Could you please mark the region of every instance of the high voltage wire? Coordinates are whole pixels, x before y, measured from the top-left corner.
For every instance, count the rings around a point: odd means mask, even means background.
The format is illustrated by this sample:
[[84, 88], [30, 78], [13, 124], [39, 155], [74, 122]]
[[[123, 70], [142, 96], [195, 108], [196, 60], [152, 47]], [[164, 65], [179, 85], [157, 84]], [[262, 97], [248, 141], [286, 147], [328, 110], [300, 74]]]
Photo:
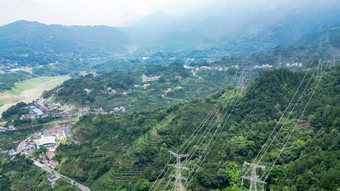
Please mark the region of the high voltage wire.
[[[208, 127], [212, 125], [214, 125], [210, 128], [206, 128], [204, 132], [203, 132], [201, 137], [197, 142], [197, 143], [200, 142], [199, 146], [200, 146], [205, 139], [205, 138], [202, 139], [206, 133], [212, 129], [213, 129], [213, 128], [215, 124], [214, 124], [218, 118], [222, 115], [225, 109], [227, 108], [227, 112], [228, 111], [230, 107], [233, 102], [228, 102], [226, 107], [224, 109], [222, 103], [221, 105], [222, 111], [220, 115], [219, 114], [215, 121], [211, 120], [208, 126]], [[199, 147], [197, 147], [196, 147], [195, 151], [193, 151], [189, 158], [189, 161], [193, 156], [193, 154], [197, 151]], [[243, 70], [240, 77], [240, 79], [243, 78], [243, 72], [244, 74]], [[238, 83], [239, 84], [243, 83], [243, 80], [239, 80]], [[227, 94], [227, 99], [230, 95], [231, 97], [231, 94], [228, 96]], [[222, 117], [222, 120], [224, 117], [226, 116]], [[226, 112], [225, 116], [227, 114]], [[237, 89], [238, 90], [241, 88]], [[238, 95], [237, 93], [236, 95]], [[233, 98], [235, 98], [234, 96]], [[229, 104], [231, 105], [228, 105]]]
[[[221, 132], [224, 128], [224, 125], [219, 125], [221, 126], [218, 126], [213, 134], [210, 139], [207, 145], [204, 150], [203, 154], [200, 154], [203, 155], [203, 160], [200, 161], [201, 156], [200, 156], [198, 160], [190, 172], [190, 174], [188, 178], [189, 182], [188, 181], [185, 187], [185, 188], [189, 185], [192, 179], [190, 180], [191, 177], [194, 177], [197, 171], [197, 170], [204, 161], [205, 159], [208, 155], [211, 149], [218, 138]], [[223, 124], [226, 124], [229, 119], [234, 108], [240, 96], [238, 96], [243, 89], [240, 88], [236, 93], [235, 98], [234, 96], [234, 101], [230, 103], [234, 103], [232, 110], [229, 113], [229, 115], [226, 120], [225, 117], [228, 113], [229, 109], [231, 105], [229, 105], [227, 110], [223, 116], [222, 119], [221, 124], [224, 120], [226, 122]], [[218, 133], [215, 140], [212, 145], [212, 147], [210, 147], [211, 143], [212, 140], [214, 139], [217, 132], [219, 132]], [[199, 144], [201, 145], [203, 142], [203, 141]], [[197, 165], [199, 167], [196, 169]], [[239, 83], [242, 83], [240, 80]], [[207, 150], [208, 148], [208, 152], [206, 152]], [[216, 124], [215, 122], [214, 126]], [[201, 163], [201, 164], [198, 163], [202, 162]], [[222, 112], [223, 113], [224, 109]]]
[[[302, 85], [310, 69], [310, 67], [309, 67], [306, 72], [298, 87], [295, 92], [288, 105], [285, 109], [283, 113], [279, 119], [279, 120], [269, 136], [265, 143], [261, 148], [259, 152], [253, 161], [253, 163], [256, 163], [256, 161], [259, 156], [263, 150], [263, 149], [269, 140], [270, 138], [276, 130], [280, 122], [283, 118], [291, 104], [300, 88]], [[314, 62], [311, 62], [310, 65], [311, 67], [311, 64]]]
[[[273, 163], [271, 167], [264, 180], [265, 182], [268, 178], [268, 177], [270, 174], [273, 168], [284, 149], [286, 145], [290, 139], [292, 135], [295, 131], [298, 124], [302, 118], [306, 109], [308, 106], [311, 100], [315, 93], [315, 91], [319, 85], [320, 82], [322, 78], [322, 74], [320, 78], [319, 78], [315, 87], [313, 90], [313, 91], [307, 102], [307, 103], [304, 108], [299, 118], [297, 123], [295, 125], [292, 132], [290, 133], [283, 146], [279, 153], [279, 154]], [[322, 68], [322, 65], [318, 66]]]
[[[208, 129], [207, 127], [204, 132], [202, 134], [200, 140], [202, 138]], [[189, 146], [196, 136], [195, 134], [195, 137], [191, 139], [190, 143], [188, 144], [186, 148]], [[204, 126], [207, 121], [205, 121], [201, 127], [200, 130], [203, 126], [204, 128]], [[163, 189], [165, 190], [170, 182], [168, 180], [168, 182], [165, 188]], [[214, 118], [213, 117], [208, 126], [209, 127]], [[221, 100], [222, 96], [221, 96], [219, 100], [220, 100]], [[189, 156], [191, 156], [189, 160], [191, 159], [192, 155]], [[196, 149], [197, 150], [192, 153], [194, 153], [198, 150]], [[184, 148], [183, 153], [185, 150]], [[229, 97], [228, 95], [227, 98]], [[222, 101], [218, 101], [220, 102]], [[222, 104], [221, 106], [223, 106]]]
[[268, 147], [267, 147], [265, 151], [260, 158], [259, 161], [256, 162], [257, 164], [260, 163], [263, 158], [272, 144], [275, 140], [277, 136], [281, 131], [284, 127], [286, 123], [289, 119], [290, 116], [300, 101], [303, 96], [303, 95], [310, 83], [313, 78], [313, 77], [315, 73], [318, 69], [319, 68], [316, 68], [313, 73], [313, 74], [309, 80], [303, 91], [300, 95], [297, 101], [293, 107], [287, 118], [285, 120], [281, 127], [272, 140]]
[[[177, 152], [178, 152], [187, 144], [188, 140], [193, 140], [196, 136], [198, 131], [202, 128], [206, 122], [210, 117], [212, 113], [213, 113], [216, 108], [219, 103], [220, 105], [221, 99], [222, 101], [222, 96], [221, 96], [216, 104], [215, 104], [213, 108], [206, 117], [198, 128], [196, 128], [194, 132], [192, 134], [178, 150]], [[152, 190], [154, 186], [157, 186], [153, 189], [156, 190], [157, 188], [160, 184], [162, 180], [159, 181], [157, 185], [157, 180], [159, 180], [164, 171], [167, 167], [167, 164], [169, 164], [170, 163], [172, 158], [170, 157], [169, 161], [168, 161], [166, 165], [162, 170], [161, 172], [155, 181], [150, 188], [150, 191]], [[236, 79], [237, 73], [236, 71], [235, 73], [231, 80], [231, 85], [233, 84]], [[228, 84], [227, 82], [225, 86], [222, 90], [226, 89]], [[169, 167], [168, 169], [163, 176], [164, 177], [169, 170]], [[189, 143], [185, 149], [184, 150], [191, 144]], [[195, 136], [192, 138], [190, 137]], [[191, 142], [193, 141], [189, 141]]]
[[[199, 143], [199, 146], [195, 148], [194, 147], [194, 151], [192, 151], [190, 155], [189, 160], [192, 158], [194, 153], [196, 153], [196, 152], [203, 142], [206, 138], [207, 137], [203, 136], [210, 132], [213, 128], [215, 124], [214, 124], [221, 115], [225, 109], [226, 108], [222, 109], [223, 105], [221, 105], [222, 110], [221, 114], [217, 114], [216, 120], [211, 120], [208, 125], [208, 128], [205, 129], [200, 138], [196, 143]], [[227, 113], [230, 107], [233, 102], [233, 101], [229, 102], [228, 101], [227, 109]]]
[[[315, 68], [313, 73], [303, 91], [300, 95], [298, 99], [295, 103], [288, 116], [283, 123], [282, 125], [281, 123], [281, 127], [279, 130], [274, 136], [274, 137], [268, 146], [266, 146], [267, 143], [275, 131], [284, 115], [284, 113], [281, 117], [279, 121], [273, 130], [265, 143], [262, 147], [260, 151], [253, 162], [253, 164], [259, 164], [265, 155], [272, 144], [275, 140], [277, 136], [281, 131], [285, 125], [285, 123], [289, 120], [290, 116], [299, 102], [303, 95], [303, 94], [311, 81], [311, 80], [313, 77], [313, 76], [317, 70], [317, 68]], [[290, 102], [285, 111], [285, 112], [287, 111], [289, 106], [294, 98], [300, 87], [300, 86], [299, 86]], [[250, 168], [248, 168], [245, 173], [244, 176], [249, 173]], [[263, 148], [266, 148], [264, 152], [265, 153], [260, 154]], [[261, 155], [260, 159], [257, 162], [256, 159]], [[303, 78], [303, 79], [300, 84], [301, 85], [303, 82], [305, 78]], [[307, 75], [308, 72], [307, 71], [304, 77]]]
[[[206, 158], [209, 154], [214, 145], [218, 139], [221, 133], [228, 121], [232, 113], [243, 89], [240, 88], [235, 92], [232, 101], [227, 102], [227, 106], [223, 108], [222, 99], [221, 95], [217, 102], [198, 128], [197, 128], [185, 142], [178, 150], [179, 151], [186, 145], [182, 152], [186, 150], [195, 139], [198, 134], [208, 121], [208, 126], [197, 141], [195, 145], [198, 143], [200, 144], [191, 150], [188, 161], [192, 158], [199, 148], [208, 137], [209, 136], [205, 134], [210, 134], [216, 124], [216, 128], [214, 132], [211, 136], [204, 150], [200, 155], [197, 161], [192, 169], [189, 173], [188, 181], [185, 185], [186, 189], [190, 184], [197, 171], [203, 163]], [[257, 163], [261, 162], [264, 156], [272, 144], [276, 139], [277, 136], [281, 131], [290, 117], [295, 108], [304, 94], [312, 79], [316, 72], [319, 68], [317, 67], [314, 71], [303, 91], [300, 95], [298, 99], [287, 117], [279, 130], [275, 135], [271, 142], [267, 147], [266, 145], [271, 137], [273, 135], [284, 116], [287, 112], [294, 99], [301, 87], [311, 67], [309, 67], [293, 96], [289, 103], [284, 112], [281, 116], [278, 122], [258, 154], [253, 161]], [[160, 172], [160, 174], [150, 189], [151, 190], [156, 184], [155, 190], [157, 189], [162, 180], [160, 180], [157, 185], [157, 180], [161, 177], [166, 167]], [[320, 79], [314, 89], [312, 95], [309, 99], [299, 119], [300, 120], [312, 97], [320, 81]], [[267, 179], [273, 167], [278, 159], [280, 155], [279, 155], [274, 162], [272, 167], [266, 177]], [[284, 145], [285, 146], [292, 134], [295, 130], [296, 126], [289, 136]], [[217, 119], [221, 119], [221, 124], [224, 122], [223, 125], [217, 125]], [[169, 184], [171, 180], [170, 178], [164, 189], [166, 189]], [[166, 176], [166, 175], [169, 170], [169, 168], [164, 174], [162, 178]], [[234, 104], [230, 113], [229, 110], [232, 104]], [[260, 159], [257, 162], [257, 158], [261, 155]], [[232, 79], [233, 82], [235, 76], [236, 76], [236, 73]], [[169, 164], [171, 160], [171, 156], [170, 159], [167, 164]], [[228, 114], [229, 112], [229, 117], [225, 118]], [[281, 154], [284, 148], [284, 146], [280, 153]], [[221, 108], [222, 112], [218, 112]], [[232, 92], [230, 89], [228, 93]], [[263, 151], [264, 147], [267, 148]], [[172, 190], [175, 185], [170, 189]], [[225, 113], [223, 112], [227, 109]], [[234, 82], [230, 83], [233, 84]]]
[[[214, 134], [209, 141], [207, 146], [206, 146], [205, 150], [208, 149], [208, 152], [204, 151], [203, 155], [205, 155], [203, 159], [198, 166], [199, 161], [197, 162], [193, 168], [194, 172], [193, 170], [193, 172], [194, 174], [188, 177], [189, 182], [186, 184], [185, 188], [187, 188], [190, 184], [192, 180], [190, 177], [194, 177], [196, 175], [197, 171], [203, 163], [206, 158], [210, 152], [214, 145], [218, 139], [221, 133], [225, 126], [221, 126], [215, 130]], [[239, 96], [235, 102], [234, 103], [232, 111], [230, 112], [228, 117], [225, 121], [225, 125], [229, 119], [233, 110], [234, 109], [237, 102], [240, 96]], [[215, 136], [215, 134], [217, 133], [218, 131], [218, 133], [213, 143], [211, 144], [211, 140], [212, 141]], [[240, 95], [240, 92], [237, 93]], [[210, 143], [211, 145], [211, 147], [210, 148]], [[195, 169], [196, 167], [196, 170], [194, 170]]]
[[[273, 139], [262, 154], [259, 160], [257, 161], [256, 162], [257, 158], [258, 157], [273, 133], [274, 132], [275, 132], [277, 126], [276, 126], [267, 140], [256, 157], [254, 161], [255, 165], [258, 165], [261, 161], [267, 152], [269, 148], [275, 140], [277, 136], [281, 131], [285, 125], [287, 121], [288, 121], [291, 114], [294, 110], [297, 104], [299, 103], [311, 81], [314, 77], [319, 79], [313, 91], [313, 92], [305, 106], [302, 112], [298, 121], [298, 123], [301, 119], [312, 97], [313, 96], [316, 89], [317, 88], [322, 77], [322, 64], [320, 61], [318, 67], [315, 68], [313, 73], [303, 91], [300, 95], [294, 106], [290, 112], [290, 113], [283, 124], [279, 130], [275, 135]], [[297, 124], [294, 127], [293, 131], [289, 134], [288, 138], [285, 143], [279, 154], [273, 163], [264, 181], [262, 181], [262, 182], [266, 181], [274, 166], [280, 156], [291, 136], [294, 131], [295, 131]], [[321, 70], [321, 74], [320, 78], [319, 78], [318, 73], [315, 75], [316, 71], [317, 72]], [[291, 101], [292, 101], [295, 96], [296, 92], [299, 90], [300, 86], [299, 87], [295, 93]], [[250, 168], [251, 167], [249, 167], [243, 177], [247, 174]], [[248, 179], [252, 181], [255, 179], [252, 177]], [[285, 113], [284, 113], [277, 124], [278, 125], [281, 119], [284, 115]], [[287, 112], [286, 111], [290, 104], [286, 108], [285, 112]], [[304, 79], [303, 79], [300, 84], [301, 85]], [[306, 75], [309, 72], [306, 72], [305, 77]], [[265, 175], [264, 173], [262, 177]]]
[[[222, 98], [220, 96], [220, 98], [216, 104], [215, 104], [213, 108], [205, 119], [201, 124], [199, 127], [200, 128], [195, 129], [194, 133], [188, 138], [190, 139], [187, 139], [183, 145], [179, 148], [177, 152], [179, 152], [187, 142], [187, 141], [191, 139], [192, 141], [197, 135], [198, 134], [194, 135], [194, 134], [199, 131], [196, 130], [200, 130], [204, 125], [211, 115], [216, 108], [216, 106], [220, 103]], [[236, 74], [238, 73], [235, 73], [232, 79], [236, 80]], [[164, 167], [160, 175], [163, 173], [166, 167]], [[184, 150], [191, 144], [189, 142]], [[169, 167], [168, 169], [164, 175], [163, 178], [169, 170]], [[158, 187], [161, 181], [157, 184], [156, 188]], [[169, 164], [169, 162], [170, 162], [172, 158], [171, 157], [167, 164]], [[158, 177], [156, 181], [159, 179]], [[192, 138], [190, 137], [195, 136]]]

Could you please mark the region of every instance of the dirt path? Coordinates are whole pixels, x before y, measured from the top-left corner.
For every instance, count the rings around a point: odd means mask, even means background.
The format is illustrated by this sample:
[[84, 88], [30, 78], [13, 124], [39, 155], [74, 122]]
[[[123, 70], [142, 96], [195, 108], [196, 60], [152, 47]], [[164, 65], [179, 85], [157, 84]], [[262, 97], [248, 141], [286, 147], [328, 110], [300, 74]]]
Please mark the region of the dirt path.
[[22, 102], [29, 103], [39, 98], [45, 90], [49, 90], [52, 89], [63, 82], [69, 78], [68, 76], [63, 76], [59, 78], [58, 78], [48, 81], [42, 83], [27, 89], [22, 92], [18, 95], [10, 95], [6, 94], [0, 95], [0, 101], [6, 103], [1, 107], [0, 108], [0, 117], [1, 119], [1, 114], [5, 111], [10, 107], [18, 103], [18, 102]]

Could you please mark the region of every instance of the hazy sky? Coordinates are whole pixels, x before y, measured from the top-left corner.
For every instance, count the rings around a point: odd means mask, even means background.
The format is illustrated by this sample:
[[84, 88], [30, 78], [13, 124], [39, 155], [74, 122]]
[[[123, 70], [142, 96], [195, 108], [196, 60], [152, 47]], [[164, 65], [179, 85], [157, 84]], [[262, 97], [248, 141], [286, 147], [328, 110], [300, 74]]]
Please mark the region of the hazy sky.
[[164, 11], [171, 14], [178, 14], [185, 11], [203, 6], [206, 3], [210, 0], [0, 0], [0, 25], [6, 24], [18, 20], [33, 20], [49, 24], [64, 24], [69, 25], [73, 24], [82, 25], [118, 25], [126, 21], [140, 18], [151, 13], [159, 11]]
[[[294, 2], [294, 4], [304, 2], [319, 2], [315, 0], [232, 0], [0, 0], [0, 25], [8, 24], [17, 20], [24, 20], [37, 21], [48, 24], [81, 25], [105, 25], [116, 26], [130, 20], [135, 20], [152, 13], [159, 11], [163, 11], [171, 15], [175, 15], [182, 14], [186, 12], [212, 6], [219, 7], [235, 6], [250, 9], [256, 7], [266, 9], [284, 4], [288, 4]], [[319, 0], [320, 3], [332, 0]]]

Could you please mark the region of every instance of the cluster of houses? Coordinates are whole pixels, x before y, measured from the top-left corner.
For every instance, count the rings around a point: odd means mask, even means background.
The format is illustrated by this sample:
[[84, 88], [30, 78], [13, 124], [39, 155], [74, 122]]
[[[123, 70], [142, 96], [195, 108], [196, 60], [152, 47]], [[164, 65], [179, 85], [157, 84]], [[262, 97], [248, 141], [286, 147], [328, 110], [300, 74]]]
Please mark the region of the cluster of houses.
[[[194, 67], [186, 65], [184, 65], [185, 70], [186, 69], [189, 69], [193, 71], [209, 70], [226, 71], [232, 67], [237, 68], [239, 68], [239, 66], [237, 65], [229, 67], [225, 67], [217, 66], [212, 67], [206, 66]], [[291, 62], [293, 63], [288, 63], [283, 66], [287, 67], [302, 67], [302, 63], [300, 62]], [[259, 69], [264, 68], [266, 69], [271, 68], [274, 66], [267, 64], [263, 64], [261, 65], [257, 65], [253, 66], [253, 69]]]
[[138, 85], [134, 85], [135, 88], [144, 88], [145, 89], [151, 85], [150, 83], [146, 83], [141, 85], [136, 84]]
[[21, 120], [25, 120], [30, 119], [32, 120], [40, 118], [53, 117], [60, 117], [64, 119], [67, 119], [77, 117], [79, 114], [75, 112], [73, 113], [65, 112], [61, 112], [55, 111], [62, 105], [58, 102], [50, 103], [46, 107], [43, 102], [44, 102], [44, 98], [40, 98], [35, 101], [34, 101], [32, 106], [27, 106], [24, 108], [29, 109], [29, 113], [27, 114], [23, 114], [20, 118]]
[[78, 115], [82, 115], [93, 114], [105, 114], [108, 112], [105, 112], [103, 108], [99, 107], [100, 108], [96, 108], [92, 110], [91, 109], [90, 107], [80, 107], [82, 108], [78, 108]]
[[291, 63], [286, 63], [285, 66], [288, 67], [302, 67], [302, 63], [300, 62], [293, 62]]
[[18, 64], [8, 64], [7, 66], [7, 64], [4, 66], [0, 66], [0, 73], [8, 73], [20, 71], [26, 71], [24, 72], [32, 73], [32, 68], [26, 67], [17, 67]]
[[161, 77], [161, 75], [157, 76], [151, 76], [149, 77], [145, 75], [142, 75], [142, 78], [143, 82], [151, 81], [155, 81], [160, 79], [159, 78]]
[[115, 90], [110, 87], [108, 87], [107, 90], [109, 94], [116, 94], [116, 90]]
[[[121, 107], [116, 107], [114, 108], [114, 112], [126, 112], [126, 108], [123, 106], [119, 106]], [[111, 112], [110, 111], [110, 113], [111, 113]]]
[[270, 68], [274, 67], [268, 64], [263, 64], [261, 65], [256, 65], [252, 68], [254, 69], [258, 69], [259, 67], [259, 69], [264, 68], [268, 69], [266, 68]]
[[36, 106], [29, 106], [31, 107], [26, 107], [30, 109], [30, 111], [28, 114], [24, 114], [19, 118], [22, 120], [30, 119], [32, 120], [40, 118], [53, 117], [60, 117], [64, 119], [67, 119], [76, 117], [79, 115], [76, 113], [62, 112], [58, 112], [53, 109], [42, 110], [41, 108], [37, 108]]
[[100, 75], [95, 72], [91, 72], [87, 73], [86, 71], [80, 71], [79, 74], [79, 76], [86, 76], [90, 74], [94, 76], [95, 77], [99, 76]]
[[7, 127], [1, 127], [0, 125], [0, 132], [2, 132], [16, 130], [16, 129], [14, 125], [10, 125]]
[[39, 158], [41, 159], [43, 163], [54, 168], [58, 165], [58, 162], [53, 160], [53, 158], [55, 155], [55, 151], [57, 147], [60, 143], [65, 143], [67, 139], [67, 138], [72, 136], [70, 128], [72, 128], [72, 125], [61, 125], [63, 126], [58, 126], [48, 129], [44, 130], [41, 132], [36, 133], [28, 138], [23, 148], [24, 153], [28, 155], [29, 156], [33, 156], [35, 152], [35, 150], [40, 148], [43, 144], [48, 150], [47, 152], [43, 152], [39, 154]]
[[[194, 67], [191, 66], [185, 65], [184, 66], [185, 69], [189, 69], [193, 71], [209, 70], [224, 71], [228, 71], [231, 67], [213, 66], [215, 67], [206, 66]], [[232, 67], [237, 68], [240, 66], [236, 65], [234, 66], [232, 66]]]

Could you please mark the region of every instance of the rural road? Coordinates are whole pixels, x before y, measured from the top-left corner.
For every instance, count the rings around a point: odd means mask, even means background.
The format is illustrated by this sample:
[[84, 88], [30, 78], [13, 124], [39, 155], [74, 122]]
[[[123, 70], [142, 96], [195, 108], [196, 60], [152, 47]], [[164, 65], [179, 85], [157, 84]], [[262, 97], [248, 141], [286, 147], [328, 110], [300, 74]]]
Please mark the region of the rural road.
[[[44, 170], [50, 173], [54, 173], [57, 177], [58, 178], [62, 177], [69, 181], [69, 183], [76, 186], [83, 191], [90, 191], [90, 189], [84, 185], [81, 184], [53, 170], [47, 166], [35, 160], [33, 160], [34, 164]], [[23, 151], [23, 148], [26, 143], [26, 139], [19, 143], [16, 153], [20, 153], [25, 154], [25, 153], [21, 151]]]
[[83, 191], [90, 191], [90, 189], [84, 185], [81, 184], [61, 174], [55, 171], [54, 171], [50, 168], [39, 162], [34, 160], [34, 164], [44, 170], [50, 173], [54, 173], [57, 177], [58, 178], [62, 177], [69, 181], [70, 184], [71, 182], [71, 184], [76, 186]]

